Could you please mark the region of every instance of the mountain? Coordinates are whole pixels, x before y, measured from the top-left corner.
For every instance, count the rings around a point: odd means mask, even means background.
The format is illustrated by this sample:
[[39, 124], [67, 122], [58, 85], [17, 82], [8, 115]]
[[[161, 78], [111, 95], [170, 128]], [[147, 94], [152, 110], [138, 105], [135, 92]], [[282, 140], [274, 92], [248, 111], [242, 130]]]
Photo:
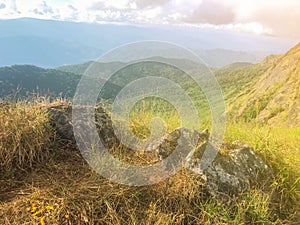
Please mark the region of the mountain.
[[[15, 65], [10, 67], [4, 67], [0, 68], [0, 98], [27, 98], [33, 95], [34, 96], [37, 94], [41, 96], [49, 96], [54, 98], [58, 97], [69, 98], [73, 97], [75, 93], [77, 85], [81, 78], [81, 75], [73, 73], [52, 69], [45, 69], [38, 67], [30, 65]], [[119, 86], [109, 83], [106, 84], [106, 88], [103, 92], [103, 97], [110, 98], [111, 93], [115, 93], [119, 90]], [[98, 82], [106, 82], [99, 78]]]
[[[231, 63], [241, 61], [255, 63], [259, 61], [265, 56], [273, 52], [280, 52], [287, 48], [292, 44], [290, 42], [269, 37], [240, 36], [232, 33], [205, 30], [205, 29], [186, 27], [125, 25], [107, 24], [80, 23], [61, 21], [42, 20], [26, 18], [20, 18], [22, 19], [0, 20], [0, 47], [1, 51], [0, 66], [6, 66], [18, 64], [28, 64], [43, 67], [56, 67], [68, 64], [76, 64], [91, 60], [94, 60], [106, 52], [120, 45], [139, 41], [156, 40], [175, 43], [195, 51], [210, 67], [221, 67]], [[160, 48], [156, 49], [150, 49], [144, 52], [146, 58], [157, 56], [157, 52], [163, 52], [166, 50]], [[249, 46], [256, 51], [250, 50]]]
[[232, 63], [224, 67], [224, 68], [229, 69], [233, 69], [244, 68], [250, 66], [254, 65], [252, 64], [254, 63], [242, 62], [234, 62], [236, 63]]
[[211, 49], [207, 50], [197, 50], [196, 52], [203, 60], [208, 66], [213, 67], [223, 67], [230, 64], [237, 63], [257, 63], [261, 61], [266, 55], [266, 53], [260, 52], [250, 52], [238, 51], [234, 51], [223, 49]]
[[[255, 64], [251, 64], [242, 62], [236, 63], [220, 68], [211, 69], [218, 81], [223, 92], [228, 109], [229, 118], [240, 119], [251, 121], [255, 120], [261, 122], [276, 125], [284, 124], [290, 126], [299, 126], [300, 120], [300, 44], [283, 55], [271, 55], [267, 57], [259, 63]], [[147, 62], [147, 58], [145, 63], [138, 63], [127, 66], [122, 62], [115, 62], [103, 63], [90, 61], [82, 64], [63, 66], [56, 69], [44, 69], [39, 67], [26, 65], [18, 65], [0, 68], [0, 97], [4, 97], [15, 94], [18, 97], [28, 97], [31, 93], [36, 92], [53, 96], [63, 96], [68, 98], [73, 96], [82, 74], [93, 64], [93, 70], [98, 74], [108, 74], [116, 68], [123, 68], [111, 76], [107, 83], [102, 76], [98, 80], [106, 83], [101, 97], [108, 98], [114, 98], [122, 88], [133, 81], [148, 75], [158, 75], [172, 80], [180, 85], [190, 96], [195, 102], [197, 107], [209, 110], [204, 94], [199, 88], [197, 84], [185, 74], [171, 66], [166, 66], [153, 62]], [[196, 68], [196, 74], [201, 74], [201, 67], [197, 67], [198, 64], [188, 59], [165, 59], [160, 57], [150, 58], [159, 61], [164, 61], [170, 64], [175, 64], [188, 68]]]
[[125, 63], [121, 62], [115, 62], [105, 63], [94, 61], [90, 61], [85, 63], [80, 64], [68, 65], [57, 67], [56, 69], [61, 71], [70, 72], [76, 74], [78, 74], [83, 75], [88, 68], [92, 66], [94, 70], [97, 70], [97, 73], [101, 73], [110, 72], [114, 70], [114, 68], [118, 68], [126, 65]]
[[0, 45], [1, 53], [3, 57], [0, 57], [0, 65], [4, 66], [18, 64], [30, 64], [37, 65], [43, 67], [50, 67], [63, 64], [70, 64], [79, 63], [83, 61], [87, 61], [93, 58], [96, 58], [104, 52], [96, 47], [92, 47], [83, 44], [79, 45], [75, 42], [70, 41], [58, 40], [50, 37], [28, 36], [6, 36], [4, 37], [0, 37]]
[[300, 126], [300, 44], [298, 44], [281, 57], [275, 56], [268, 57], [265, 61], [273, 61], [273, 66], [264, 73], [256, 82], [251, 85], [249, 89], [243, 92], [238, 96], [232, 100], [230, 110], [237, 118], [242, 118], [246, 120], [254, 119], [263, 123], [267, 123], [275, 125]]
[[[136, 63], [130, 61], [130, 66], [124, 67], [128, 64], [121, 62], [112, 62], [106, 63], [91, 61], [85, 63], [58, 67], [55, 69], [46, 69], [31, 65], [16, 65], [0, 68], [0, 97], [14, 96], [18, 98], [25, 98], [33, 94], [37, 93], [41, 95], [49, 95], [54, 97], [61, 96], [68, 98], [74, 96], [76, 88], [82, 76], [89, 67], [93, 69], [92, 73], [99, 75], [98, 81], [105, 84], [102, 97], [109, 98], [116, 96], [120, 89], [132, 81], [145, 76], [145, 73], [140, 72], [141, 69], [146, 70], [148, 74], [156, 74], [170, 78], [183, 85], [187, 88], [191, 82], [186, 75], [184, 76], [181, 71], [172, 69], [171, 66], [166, 66], [162, 64], [154, 62]], [[167, 59], [159, 57], [152, 58], [150, 59], [177, 65], [188, 68], [195, 68], [199, 64], [187, 59]], [[107, 75], [109, 75], [116, 70], [116, 68], [123, 68], [119, 71], [117, 71], [106, 83]]]
[[241, 63], [237, 63], [231, 64], [219, 69], [212, 69], [216, 77], [223, 92], [224, 97], [227, 103], [228, 103], [244, 92], [249, 92], [252, 87], [252, 85], [258, 81], [262, 75], [272, 67], [274, 62], [271, 60], [263, 60], [262, 62], [255, 64]]

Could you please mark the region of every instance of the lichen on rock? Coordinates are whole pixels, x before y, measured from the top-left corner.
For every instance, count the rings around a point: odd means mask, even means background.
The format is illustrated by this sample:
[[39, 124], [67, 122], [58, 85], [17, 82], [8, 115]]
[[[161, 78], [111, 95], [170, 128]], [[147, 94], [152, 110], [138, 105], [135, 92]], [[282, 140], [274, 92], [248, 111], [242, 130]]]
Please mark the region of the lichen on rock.
[[[209, 141], [209, 133], [207, 129], [201, 132], [184, 128], [179, 128], [150, 143], [145, 149], [145, 151], [155, 151], [157, 156], [157, 160], [165, 160], [172, 154], [177, 147], [180, 149], [176, 153], [179, 159], [185, 157], [181, 165], [177, 165], [179, 161], [167, 160], [165, 166], [167, 171], [177, 166], [183, 166], [200, 175], [199, 178], [203, 180], [204, 186], [210, 194], [224, 200], [237, 195], [258, 185], [262, 186], [269, 181], [273, 174], [271, 167], [255, 152], [253, 148], [245, 144], [238, 142], [230, 144], [224, 144], [216, 150], [217, 154], [208, 167], [203, 170], [201, 168], [202, 159], [204, 152], [214, 148]], [[73, 132], [73, 126], [77, 125], [72, 123], [72, 108], [70, 104], [62, 103], [63, 104], [53, 105], [48, 109], [52, 124], [62, 138], [76, 144]], [[112, 148], [115, 143], [120, 143], [115, 135], [111, 119], [109, 115], [101, 105], [95, 106], [95, 120], [92, 121], [97, 128], [100, 139], [107, 148]], [[82, 120], [86, 118], [83, 111]]]

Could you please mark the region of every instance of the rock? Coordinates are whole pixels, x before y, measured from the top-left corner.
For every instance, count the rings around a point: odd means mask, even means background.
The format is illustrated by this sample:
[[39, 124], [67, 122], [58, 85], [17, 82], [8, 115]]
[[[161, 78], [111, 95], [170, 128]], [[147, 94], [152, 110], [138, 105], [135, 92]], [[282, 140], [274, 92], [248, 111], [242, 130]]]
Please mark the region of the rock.
[[[157, 156], [157, 160], [164, 160], [165, 169], [169, 171], [177, 166], [184, 166], [194, 172], [200, 174], [199, 179], [202, 179], [205, 187], [210, 194], [224, 200], [238, 195], [244, 191], [251, 189], [257, 185], [264, 186], [273, 175], [272, 169], [267, 164], [259, 155], [254, 152], [253, 148], [245, 144], [238, 142], [231, 144], [223, 144], [217, 151], [216, 156], [210, 165], [202, 171], [201, 162], [203, 154], [207, 147], [212, 147], [209, 141], [209, 133], [207, 129], [200, 133], [194, 130], [189, 130], [185, 128], [180, 128], [147, 145], [144, 151], [155, 151]], [[72, 109], [71, 105], [64, 103], [52, 105], [48, 110], [50, 115], [51, 123], [61, 138], [76, 144], [73, 132], [73, 126], [77, 125], [72, 123]], [[119, 143], [115, 135], [110, 117], [102, 105], [98, 105], [95, 109], [95, 120], [92, 121], [96, 126], [99, 135], [105, 146], [111, 148], [114, 144]], [[170, 153], [172, 153], [179, 145], [179, 151], [175, 154], [183, 154], [176, 158], [183, 158], [183, 165], [177, 165], [181, 162], [174, 160], [165, 160], [175, 155]], [[82, 117], [83, 121], [86, 118], [83, 109]]]
[[[207, 129], [200, 133], [186, 129], [180, 128], [167, 135], [152, 145], [151, 147], [156, 149], [158, 157], [162, 160], [169, 156], [179, 143], [178, 142], [181, 132], [183, 136], [182, 139], [191, 141], [196, 143], [196, 149], [193, 149], [192, 145], [190, 145], [190, 152], [186, 158], [185, 166], [194, 172], [198, 173], [203, 181], [205, 187], [210, 194], [224, 200], [238, 195], [244, 191], [256, 186], [264, 186], [273, 175], [272, 170], [260, 156], [254, 152], [253, 148], [240, 142], [235, 142], [232, 144], [223, 144], [220, 149], [217, 149], [217, 155], [211, 164], [203, 171], [201, 171], [201, 161], [203, 154], [206, 149], [207, 145], [210, 145], [209, 141], [209, 133]], [[166, 165], [166, 169], [168, 169], [169, 165]]]
[[50, 117], [50, 123], [55, 129], [61, 139], [75, 143], [75, 139], [74, 137], [72, 123], [71, 124], [72, 118], [72, 109], [71, 105], [64, 102], [60, 103], [51, 104], [49, 108], [47, 109]]
[[[222, 149], [219, 149], [217, 156], [208, 168], [202, 172], [200, 169], [200, 162], [197, 164], [190, 165], [191, 169], [201, 174], [205, 182], [208, 191], [213, 195], [224, 200], [228, 200], [228, 197], [233, 197], [238, 195], [244, 191], [249, 190], [254, 187], [258, 186], [262, 187], [270, 181], [270, 179], [273, 175], [272, 169], [267, 164], [259, 155], [255, 153], [252, 147], [241, 143], [234, 143], [230, 145], [223, 144]], [[203, 148], [198, 150], [203, 151]]]
[[95, 113], [96, 123], [97, 130], [100, 137], [103, 142], [103, 143], [107, 148], [111, 148], [114, 146], [119, 144], [119, 141], [114, 132], [114, 130], [111, 119], [109, 115], [102, 105], [98, 105], [95, 109]]
[[[194, 164], [195, 159], [198, 154], [197, 150], [207, 142], [209, 137], [209, 133], [208, 130], [204, 130], [204, 131], [200, 133], [195, 130], [191, 130], [184, 128], [178, 128], [172, 132], [165, 135], [161, 138], [152, 142], [146, 147], [145, 151], [151, 151], [151, 150], [156, 152], [157, 161], [164, 160], [164, 165], [166, 170], [172, 175], [173, 169], [177, 169], [177, 170], [182, 168], [182, 166], [189, 167]], [[173, 151], [174, 151], [178, 151], [172, 155]]]
[[[76, 142], [73, 131], [73, 126], [76, 126], [76, 124], [72, 124], [72, 107], [70, 104], [63, 102], [59, 103], [56, 103], [49, 106], [48, 110], [50, 117], [50, 123], [55, 129], [62, 140], [68, 141], [76, 145]], [[107, 114], [102, 105], [97, 105], [95, 108], [95, 120], [91, 122], [93, 122], [96, 127], [100, 137], [102, 141], [105, 146], [111, 148], [113, 144], [117, 142], [117, 139], [114, 134], [113, 129], [112, 123], [109, 115]], [[83, 107], [82, 114], [82, 121], [87, 123], [90, 121], [86, 121], [86, 111]], [[92, 127], [91, 125], [87, 127]]]

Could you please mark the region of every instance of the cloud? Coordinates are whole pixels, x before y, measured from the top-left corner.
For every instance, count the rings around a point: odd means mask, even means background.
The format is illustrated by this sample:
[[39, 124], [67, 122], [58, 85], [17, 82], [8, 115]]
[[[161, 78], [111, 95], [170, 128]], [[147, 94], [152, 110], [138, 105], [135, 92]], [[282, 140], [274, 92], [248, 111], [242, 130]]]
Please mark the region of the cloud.
[[200, 6], [194, 11], [193, 11], [192, 15], [187, 17], [185, 21], [191, 23], [205, 23], [217, 25], [233, 23], [235, 18], [235, 15], [233, 9], [227, 6], [217, 2], [213, 0], [204, 0]]
[[78, 9], [71, 5], [68, 5], [68, 9], [69, 8], [74, 11], [78, 11]]
[[3, 3], [0, 4], [0, 9], [2, 9], [6, 8], [6, 5]]
[[207, 27], [211, 29], [217, 29], [258, 34], [270, 35], [282, 37], [292, 37], [300, 38], [300, 31], [299, 27], [300, 21], [300, 0], [242, 0], [244, 1], [236, 0], [87, 0], [83, 1], [73, 0], [2, 0], [0, 4], [0, 19], [16, 18], [21, 17], [33, 17], [43, 19], [52, 19], [88, 22], [107, 22], [130, 23], [155, 24], [171, 24], [185, 26]]
[[53, 10], [52, 7], [47, 4], [46, 1], [44, 1], [38, 5], [38, 8], [33, 9], [32, 12], [37, 15], [53, 14]]
[[115, 9], [122, 10], [132, 9], [136, 8], [136, 5], [134, 3], [134, 2], [127, 0], [109, 0], [111, 1], [99, 0], [101, 1], [97, 0], [99, 1], [94, 2], [93, 1], [89, 7], [90, 10], [94, 10], [95, 11], [99, 10], [99, 11], [107, 9], [111, 9], [117, 10]]
[[197, 25], [205, 24], [218, 25], [214, 28], [234, 30], [242, 32], [247, 32], [259, 34], [271, 35], [281, 37], [300, 38], [300, 31], [299, 27], [300, 21], [300, 15], [299, 11], [300, 7], [300, 0], [277, 0], [279, 1], [267, 0], [262, 1], [260, 0], [203, 0], [201, 4], [190, 14], [186, 13], [186, 17], [183, 17], [182, 21], [188, 24], [199, 24]]
[[99, 11], [106, 9], [119, 9], [123, 10], [132, 9], [142, 9], [154, 7], [158, 6], [162, 7], [166, 4], [172, 1], [170, 0], [112, 0], [108, 1], [102, 0], [97, 0], [99, 1], [92, 2], [91, 7], [90, 5], [89, 9], [94, 10], [101, 10]]
[[43, 1], [41, 5], [42, 11], [47, 14], [48, 13], [53, 13], [53, 11], [52, 7], [47, 4], [46, 1]]
[[137, 8], [143, 8], [157, 6], [163, 6], [168, 3], [172, 1], [170, 0], [137, 0], [133, 2], [137, 5]]
[[272, 30], [272, 34], [276, 36], [291, 37], [300, 37], [300, 31], [299, 27], [300, 21], [300, 12], [299, 14], [300, 6], [300, 1], [296, 0], [274, 1], [268, 0], [257, 2], [255, 4], [248, 0], [243, 4], [239, 4], [237, 11], [237, 20], [242, 23], [256, 22], [269, 29]]
[[107, 8], [104, 1], [96, 1], [98, 2], [94, 2], [89, 8], [91, 10], [102, 10]]
[[17, 5], [16, 0], [11, 0], [11, 9], [16, 12], [19, 11], [17, 9]]

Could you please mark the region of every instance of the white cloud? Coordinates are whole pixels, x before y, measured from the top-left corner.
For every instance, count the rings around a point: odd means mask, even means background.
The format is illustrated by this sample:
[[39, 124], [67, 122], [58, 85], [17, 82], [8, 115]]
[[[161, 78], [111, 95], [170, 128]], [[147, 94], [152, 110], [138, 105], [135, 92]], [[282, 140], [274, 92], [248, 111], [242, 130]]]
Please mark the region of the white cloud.
[[244, 1], [236, 0], [87, 0], [83, 1], [73, 0], [0, 0], [0, 19], [5, 19], [23, 17], [32, 17], [44, 19], [55, 19], [76, 21], [99, 22], [137, 23], [166, 24], [175, 24], [189, 26], [210, 27], [214, 29], [224, 29], [232, 31], [247, 32], [258, 34], [293, 37], [300, 37], [300, 31], [299, 27], [300, 21], [300, 0], [242, 0]]
[[1, 3], [0, 4], [0, 9], [2, 9], [6, 8], [6, 6], [3, 2]]
[[223, 4], [222, 3], [215, 0], [203, 0], [201, 4], [186, 18], [186, 22], [195, 23], [202, 23], [217, 24], [215, 25], [222, 24], [229, 24], [234, 22], [235, 16], [232, 8]]
[[[241, 23], [254, 22], [260, 23], [261, 25], [270, 29], [273, 31], [272, 34], [281, 36], [300, 37], [300, 31], [299, 27], [300, 21], [300, 12], [299, 14], [300, 6], [300, 0], [282, 0], [274, 1], [268, 0], [257, 2], [259, 1], [251, 1], [247, 0], [244, 4], [240, 4], [237, 11], [237, 18]], [[252, 3], [255, 2], [256, 4]]]
[[39, 4], [38, 4], [37, 8], [33, 9], [32, 12], [38, 15], [42, 15], [53, 14], [53, 10], [51, 6], [50, 6], [44, 1], [42, 2]]

